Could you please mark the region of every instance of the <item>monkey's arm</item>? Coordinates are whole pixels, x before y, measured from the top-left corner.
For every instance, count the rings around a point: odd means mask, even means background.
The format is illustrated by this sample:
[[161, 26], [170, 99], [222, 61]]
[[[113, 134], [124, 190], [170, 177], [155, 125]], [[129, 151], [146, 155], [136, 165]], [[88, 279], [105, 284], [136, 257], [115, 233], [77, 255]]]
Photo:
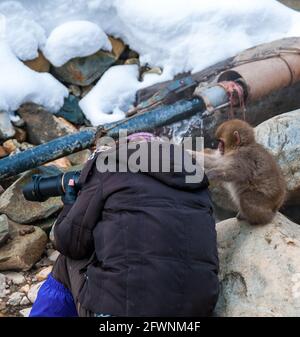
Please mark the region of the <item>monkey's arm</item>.
[[205, 149], [204, 152], [204, 166], [205, 170], [209, 170], [215, 168], [220, 160], [221, 155], [219, 151], [210, 149]]
[[206, 172], [208, 179], [218, 181], [228, 182], [241, 181], [245, 181], [248, 177], [248, 172], [247, 168], [243, 167], [239, 164], [239, 161], [233, 159], [231, 160], [225, 160], [225, 159], [222, 161], [218, 161], [217, 165], [213, 167], [208, 169]]

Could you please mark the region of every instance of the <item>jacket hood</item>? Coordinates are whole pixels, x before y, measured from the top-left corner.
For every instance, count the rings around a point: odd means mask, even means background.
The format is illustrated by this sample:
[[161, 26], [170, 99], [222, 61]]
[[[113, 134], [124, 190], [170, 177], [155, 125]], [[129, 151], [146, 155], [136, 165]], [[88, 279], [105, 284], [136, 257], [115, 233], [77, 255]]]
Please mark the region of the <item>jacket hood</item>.
[[184, 190], [196, 190], [205, 188], [209, 185], [208, 180], [204, 173], [203, 165], [195, 160], [191, 152], [182, 149], [181, 145], [172, 144], [158, 140], [150, 141], [137, 141], [128, 143], [128, 141], [119, 143], [108, 150], [101, 152], [102, 162], [115, 161], [116, 165], [115, 168], [117, 172], [126, 172], [141, 173], [150, 176], [154, 179], [158, 180], [163, 183], [177, 189]]

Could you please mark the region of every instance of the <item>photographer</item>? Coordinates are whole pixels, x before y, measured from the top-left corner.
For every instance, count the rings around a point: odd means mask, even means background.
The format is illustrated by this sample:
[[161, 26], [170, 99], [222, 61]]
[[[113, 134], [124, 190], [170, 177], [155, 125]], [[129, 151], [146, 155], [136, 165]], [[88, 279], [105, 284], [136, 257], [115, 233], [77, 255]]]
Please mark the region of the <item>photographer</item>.
[[[218, 262], [215, 226], [206, 176], [200, 183], [186, 183], [187, 172], [178, 173], [174, 168], [174, 154], [171, 150], [171, 172], [107, 172], [101, 173], [97, 168], [97, 161], [104, 152], [98, 151], [87, 163], [81, 174], [79, 181], [81, 188], [78, 194], [71, 178], [66, 189], [63, 199], [65, 205], [55, 225], [54, 232], [56, 247], [61, 254], [55, 264], [52, 273], [41, 288], [31, 313], [31, 317], [42, 316], [142, 316], [208, 316], [212, 314], [218, 295]], [[129, 136], [128, 141], [151, 144], [154, 140], [154, 135], [142, 133]], [[117, 148], [108, 150], [115, 154]], [[120, 165], [120, 158], [116, 155]]]

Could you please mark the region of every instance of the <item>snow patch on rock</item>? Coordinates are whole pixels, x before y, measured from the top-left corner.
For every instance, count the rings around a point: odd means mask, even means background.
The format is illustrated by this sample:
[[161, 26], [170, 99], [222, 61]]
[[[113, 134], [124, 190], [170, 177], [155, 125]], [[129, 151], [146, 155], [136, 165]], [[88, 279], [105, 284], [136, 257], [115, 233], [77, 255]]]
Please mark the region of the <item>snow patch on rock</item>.
[[61, 66], [71, 59], [77, 57], [84, 57], [93, 54], [99, 50], [112, 51], [112, 46], [107, 36], [99, 26], [91, 22], [85, 21], [69, 21], [57, 27], [53, 30], [48, 38], [44, 49], [43, 50], [45, 57], [55, 66]]

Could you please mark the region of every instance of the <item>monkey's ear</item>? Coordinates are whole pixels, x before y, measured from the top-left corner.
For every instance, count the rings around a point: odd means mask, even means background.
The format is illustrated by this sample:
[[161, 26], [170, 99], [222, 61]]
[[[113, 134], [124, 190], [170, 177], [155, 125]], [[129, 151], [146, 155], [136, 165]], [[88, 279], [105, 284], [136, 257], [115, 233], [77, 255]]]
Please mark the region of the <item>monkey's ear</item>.
[[240, 135], [238, 131], [234, 131], [234, 133], [233, 134], [236, 140], [236, 145], [240, 145], [241, 141]]

